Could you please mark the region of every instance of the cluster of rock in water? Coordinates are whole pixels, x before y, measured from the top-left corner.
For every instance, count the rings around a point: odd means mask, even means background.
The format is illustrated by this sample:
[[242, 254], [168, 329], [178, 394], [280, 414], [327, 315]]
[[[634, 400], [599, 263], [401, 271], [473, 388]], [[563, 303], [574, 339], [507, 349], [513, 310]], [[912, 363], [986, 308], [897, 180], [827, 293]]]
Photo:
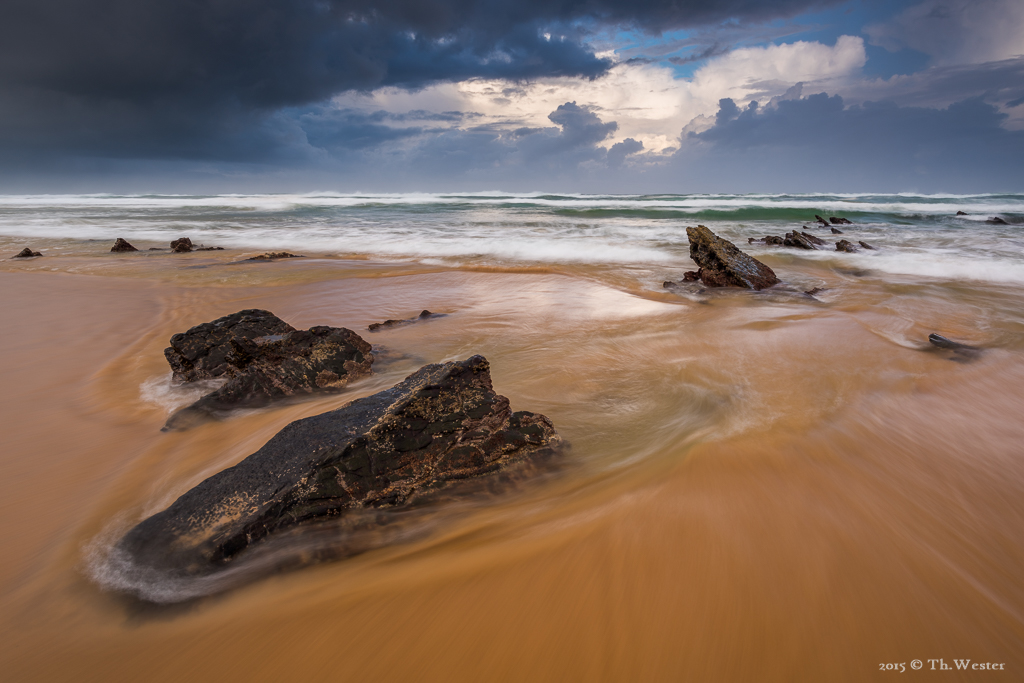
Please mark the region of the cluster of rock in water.
[[[548, 417], [526, 411], [512, 412], [508, 399], [493, 391], [487, 359], [478, 356], [425, 366], [394, 387], [326, 413], [293, 422], [242, 462], [205, 480], [162, 511], [136, 525], [116, 546], [137, 567], [179, 577], [200, 577], [233, 566], [238, 559], [310, 530], [329, 533], [333, 538], [311, 555], [307, 550], [284, 554], [276, 563], [294, 565], [353, 554], [374, 546], [358, 540], [352, 531], [389, 523], [371, 511], [408, 510], [446, 494], [468, 491], [467, 480], [496, 482], [531, 475], [561, 449], [562, 441]], [[250, 308], [174, 335], [164, 354], [178, 382], [226, 378], [226, 384], [170, 418], [168, 428], [186, 427], [193, 419], [230, 408], [259, 405], [290, 396], [338, 390], [372, 370], [371, 346], [350, 329], [322, 326], [299, 331], [268, 311]]]

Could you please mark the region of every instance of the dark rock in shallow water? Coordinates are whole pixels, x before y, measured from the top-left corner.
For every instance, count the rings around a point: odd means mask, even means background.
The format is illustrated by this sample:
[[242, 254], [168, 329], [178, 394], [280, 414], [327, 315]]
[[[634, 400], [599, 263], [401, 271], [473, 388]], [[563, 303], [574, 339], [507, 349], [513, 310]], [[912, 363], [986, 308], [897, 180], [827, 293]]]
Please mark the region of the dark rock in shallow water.
[[113, 246], [111, 247], [110, 252], [116, 253], [135, 252], [139, 250], [122, 238], [117, 238]]
[[807, 232], [801, 232], [800, 234], [809, 242], [815, 245], [824, 245], [827, 243], [825, 241]]
[[28, 258], [39, 257], [43, 255], [39, 252], [33, 251], [27, 247], [20, 252], [11, 258]]
[[870, 250], [876, 250], [876, 248], [867, 243], [863, 241], [858, 241], [859, 245], [865, 249]]
[[743, 253], [732, 243], [717, 236], [705, 226], [686, 227], [690, 246], [690, 256], [699, 267], [698, 273], [701, 281], [706, 285], [714, 287], [735, 286], [758, 290], [777, 284], [779, 281], [772, 269], [759, 261]]
[[989, 224], [1004, 225], [1008, 225], [1007, 221], [1000, 217], [992, 217], [985, 221]]
[[814, 217], [818, 223], [825, 227], [829, 227], [830, 223], [819, 215], [815, 215]]
[[184, 237], [170, 242], [170, 247], [173, 252], [178, 253], [187, 253], [193, 250], [193, 245], [189, 237]]
[[847, 240], [843, 239], [835, 243], [836, 247], [836, 251], [854, 253], [858, 251], [857, 247]]
[[469, 359], [425, 366], [392, 388], [330, 412], [291, 423], [250, 457], [198, 484], [167, 508], [135, 526], [116, 546], [136, 566], [179, 577], [207, 575], [261, 555], [278, 538], [295, 539], [302, 531], [328, 528], [333, 532], [332, 544], [311, 554], [301, 543], [284, 544], [285, 556], [274, 559], [274, 566], [302, 564], [367, 550], [365, 546], [346, 544], [343, 521], [366, 511], [411, 508], [445, 488], [454, 494], [460, 481], [517, 469], [551, 456], [562, 443], [548, 417], [528, 412], [511, 412], [508, 400], [492, 389], [488, 362], [480, 355]]
[[945, 350], [953, 351], [952, 361], [964, 362], [975, 359], [982, 352], [981, 348], [974, 346], [965, 344], [951, 340], [935, 333], [930, 333], [928, 340], [933, 346]]
[[229, 380], [218, 389], [171, 416], [164, 429], [185, 428], [217, 412], [240, 407], [258, 407], [272, 400], [297, 395], [339, 390], [352, 380], [370, 372], [372, 363], [371, 346], [351, 330], [318, 325], [305, 331], [295, 329], [268, 311], [249, 309], [191, 328], [188, 332], [174, 335], [165, 355], [176, 379], [187, 381], [225, 377]]
[[834, 227], [829, 228], [831, 229], [832, 234], [845, 234], [840, 230]]
[[851, 221], [845, 218], [839, 217], [829, 217], [829, 221], [834, 225], [851, 225], [852, 223]]
[[824, 288], [815, 287], [810, 290], [805, 291], [804, 294], [813, 297], [823, 291], [825, 291]]
[[968, 215], [966, 212], [959, 210], [956, 212], [956, 216], [964, 216]]
[[446, 317], [446, 314], [437, 314], [425, 309], [417, 316], [413, 318], [400, 320], [390, 319], [380, 323], [373, 323], [368, 326], [368, 330], [372, 332], [383, 328], [387, 328], [409, 324], [425, 319]]
[[267, 261], [291, 258], [305, 258], [301, 255], [297, 255], [286, 252], [267, 252], [245, 260], [250, 261]]
[[805, 235], [795, 231], [786, 234], [782, 245], [787, 246], [811, 250], [816, 248], [813, 243], [804, 236]]

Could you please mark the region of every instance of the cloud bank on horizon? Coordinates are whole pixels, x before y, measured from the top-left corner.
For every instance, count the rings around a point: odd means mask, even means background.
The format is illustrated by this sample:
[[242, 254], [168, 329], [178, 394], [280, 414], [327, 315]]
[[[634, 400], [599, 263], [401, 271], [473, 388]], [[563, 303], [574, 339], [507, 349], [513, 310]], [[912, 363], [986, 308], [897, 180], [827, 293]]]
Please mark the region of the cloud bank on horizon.
[[7, 192], [118, 191], [470, 190], [489, 189], [599, 192], [888, 191], [959, 192], [1024, 191], [1024, 4], [1017, 0], [773, 0], [260, 0], [8, 0], [0, 6], [0, 175]]

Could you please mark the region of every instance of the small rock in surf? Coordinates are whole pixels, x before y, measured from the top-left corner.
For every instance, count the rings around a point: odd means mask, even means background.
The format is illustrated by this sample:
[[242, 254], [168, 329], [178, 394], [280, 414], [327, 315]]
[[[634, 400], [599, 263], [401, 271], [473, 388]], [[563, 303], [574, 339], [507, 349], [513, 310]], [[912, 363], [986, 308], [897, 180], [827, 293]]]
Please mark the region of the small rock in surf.
[[425, 309], [417, 316], [413, 318], [397, 320], [395, 319], [389, 319], [383, 322], [370, 324], [367, 329], [371, 332], [386, 328], [410, 324], [425, 319], [445, 317], [446, 314], [433, 313]]
[[43, 256], [40, 252], [34, 251], [27, 247], [20, 252], [11, 258], [31, 258]]
[[858, 247], [853, 244], [847, 240], [843, 239], [835, 243], [836, 251], [854, 253], [858, 251]]
[[705, 285], [713, 287], [732, 286], [758, 290], [777, 284], [779, 280], [772, 269], [741, 251], [732, 243], [716, 235], [705, 226], [700, 225], [686, 228], [690, 245], [690, 257], [699, 266], [698, 277]]
[[134, 252], [139, 251], [138, 249], [122, 238], [117, 238], [113, 246], [111, 247], [110, 252], [117, 253]]

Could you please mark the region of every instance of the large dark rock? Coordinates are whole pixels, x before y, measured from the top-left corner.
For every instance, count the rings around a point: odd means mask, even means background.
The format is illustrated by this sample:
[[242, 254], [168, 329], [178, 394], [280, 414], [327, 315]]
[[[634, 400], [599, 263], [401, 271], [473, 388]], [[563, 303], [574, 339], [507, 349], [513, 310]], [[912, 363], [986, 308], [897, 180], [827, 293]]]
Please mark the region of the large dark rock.
[[835, 243], [836, 251], [846, 252], [850, 253], [854, 253], [858, 251], [857, 247], [847, 240], [843, 239]]
[[690, 244], [690, 256], [699, 267], [698, 273], [701, 281], [706, 285], [711, 287], [734, 286], [758, 290], [777, 284], [779, 280], [771, 268], [742, 252], [732, 243], [717, 236], [705, 226], [699, 225], [695, 227], [687, 227], [687, 233]]
[[138, 249], [122, 238], [116, 238], [114, 245], [111, 247], [110, 252], [117, 253], [134, 252], [139, 251]]
[[830, 216], [829, 221], [834, 225], [840, 225], [838, 224], [846, 225], [850, 225], [853, 223], [849, 219], [842, 217], [838, 217]]
[[28, 258], [39, 257], [43, 255], [39, 252], [34, 251], [27, 247], [11, 258]]
[[187, 253], [193, 251], [193, 244], [189, 237], [183, 237], [170, 242], [170, 247], [173, 252], [178, 253]]
[[[493, 391], [487, 359], [477, 355], [469, 359], [425, 366], [396, 386], [333, 411], [291, 423], [254, 454], [197, 485], [164, 510], [138, 524], [119, 542], [117, 549], [131, 558], [132, 565], [180, 576], [203, 576], [250, 558], [266, 558], [266, 552], [276, 552], [274, 564], [298, 564], [367, 550], [366, 544], [346, 543], [344, 520], [360, 518], [364, 525], [379, 523], [383, 518], [363, 515], [367, 511], [410, 508], [467, 479], [500, 472], [523, 471], [555, 452], [561, 441], [548, 417], [528, 412], [512, 412], [508, 400]], [[331, 530], [331, 546], [312, 553], [299, 534], [326, 528]]]
[[371, 346], [351, 330], [318, 325], [306, 331], [297, 330], [266, 310], [249, 309], [192, 328], [186, 332], [174, 335], [165, 355], [176, 379], [186, 381], [225, 377], [229, 380], [222, 386], [171, 417], [165, 428], [183, 428], [213, 413], [239, 407], [256, 407], [278, 398], [342, 389], [351, 379], [370, 373], [372, 361]]
[[786, 234], [783, 241], [784, 246], [794, 247], [811, 250], [816, 249], [815, 245], [806, 237], [807, 233], [802, 233], [795, 231]]
[[827, 227], [831, 224], [826, 220], [822, 217], [818, 215], [815, 215], [815, 220], [821, 225], [825, 227]]
[[831, 229], [832, 234], [845, 234], [840, 230], [834, 227], [829, 228]]

